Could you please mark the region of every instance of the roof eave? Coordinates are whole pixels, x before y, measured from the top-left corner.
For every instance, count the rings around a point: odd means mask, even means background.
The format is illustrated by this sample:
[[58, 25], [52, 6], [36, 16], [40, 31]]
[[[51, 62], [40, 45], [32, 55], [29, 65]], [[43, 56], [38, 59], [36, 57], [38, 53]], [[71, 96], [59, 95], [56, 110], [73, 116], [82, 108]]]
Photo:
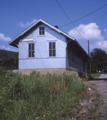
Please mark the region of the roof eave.
[[16, 47], [16, 45], [12, 43], [14, 42], [15, 43], [17, 41], [17, 39], [19, 43], [19, 40], [18, 39], [28, 32], [30, 30], [34, 27], [39, 23], [41, 22], [47, 26], [54, 30], [60, 34], [64, 35], [65, 36], [70, 39], [74, 40], [76, 39], [72, 37], [63, 32], [57, 28], [53, 26], [47, 22], [43, 21], [45, 20], [39, 19], [37, 21], [32, 24], [22, 32], [17, 36], [9, 42], [9, 45], [11, 45]]

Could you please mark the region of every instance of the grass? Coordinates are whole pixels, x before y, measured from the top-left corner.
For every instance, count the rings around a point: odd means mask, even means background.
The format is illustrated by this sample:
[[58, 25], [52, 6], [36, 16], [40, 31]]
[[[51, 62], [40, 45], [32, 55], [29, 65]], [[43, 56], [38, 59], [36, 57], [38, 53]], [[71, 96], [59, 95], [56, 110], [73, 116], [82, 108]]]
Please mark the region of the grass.
[[37, 119], [44, 120], [44, 119], [49, 120], [54, 120], [52, 119], [58, 120], [62, 117], [66, 118], [67, 117], [72, 117], [75, 113], [74, 114], [74, 109], [78, 104], [79, 106], [79, 99], [83, 99], [82, 93], [86, 90], [83, 84], [78, 78], [77, 76], [71, 75], [61, 74], [63, 75], [53, 75], [49, 74], [45, 75], [41, 75], [38, 73], [32, 72], [29, 76], [27, 75], [21, 76], [23, 75], [18, 75], [11, 73], [9, 73], [0, 69], [0, 73], [3, 72], [0, 75], [0, 120], [6, 120], [4, 119], [13, 120], [33, 120]]
[[94, 78], [95, 77], [99, 77], [100, 75], [100, 73], [93, 73], [90, 75]]
[[82, 81], [85, 82], [83, 81], [93, 80], [94, 77], [99, 77], [100, 75], [100, 73], [91, 73], [91, 74], [87, 76], [89, 77], [81, 77]]

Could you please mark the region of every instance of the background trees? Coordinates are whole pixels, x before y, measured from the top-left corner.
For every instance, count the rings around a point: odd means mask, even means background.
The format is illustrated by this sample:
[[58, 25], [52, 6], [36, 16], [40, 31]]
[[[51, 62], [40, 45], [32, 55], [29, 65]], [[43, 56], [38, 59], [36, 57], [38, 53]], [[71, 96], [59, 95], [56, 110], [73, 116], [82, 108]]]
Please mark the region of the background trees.
[[17, 52], [13, 52], [5, 50], [0, 50], [0, 65], [1, 67], [5, 67], [7, 69], [18, 69], [18, 53]]
[[95, 48], [95, 50], [94, 48], [90, 54], [91, 60], [92, 58], [91, 63], [91, 72], [101, 71], [105, 71], [106, 70], [107, 62], [107, 55], [105, 51], [97, 48]]
[[4, 50], [0, 49], [0, 59], [3, 59], [11, 57], [16, 55], [17, 53], [18, 52], [7, 51], [9, 50]]

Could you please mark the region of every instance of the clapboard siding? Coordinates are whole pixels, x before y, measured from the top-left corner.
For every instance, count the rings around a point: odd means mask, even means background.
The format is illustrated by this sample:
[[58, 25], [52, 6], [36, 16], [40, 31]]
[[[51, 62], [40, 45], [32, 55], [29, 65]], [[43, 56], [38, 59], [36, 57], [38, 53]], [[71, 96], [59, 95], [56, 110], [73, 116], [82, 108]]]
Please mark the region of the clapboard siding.
[[19, 64], [19, 69], [49, 69], [62, 68], [66, 68], [66, 63], [65, 58], [44, 58], [40, 59], [29, 59], [31, 60], [27, 59], [20, 59]]
[[[40, 25], [32, 31], [30, 31], [30, 33], [21, 39], [19, 43], [19, 69], [36, 69], [40, 68], [38, 69], [51, 68], [66, 68], [66, 38], [65, 36], [60, 34], [46, 26], [47, 25], [42, 24]], [[50, 41], [55, 41], [56, 45], [56, 56], [54, 57], [49, 57], [49, 42], [52, 42]], [[28, 57], [28, 44], [30, 43], [34, 43], [35, 47], [35, 57], [31, 58]], [[45, 27], [45, 35], [39, 35], [39, 27]], [[34, 40], [32, 41], [28, 41], [26, 40], [25, 42], [25, 39], [29, 39], [31, 38]]]

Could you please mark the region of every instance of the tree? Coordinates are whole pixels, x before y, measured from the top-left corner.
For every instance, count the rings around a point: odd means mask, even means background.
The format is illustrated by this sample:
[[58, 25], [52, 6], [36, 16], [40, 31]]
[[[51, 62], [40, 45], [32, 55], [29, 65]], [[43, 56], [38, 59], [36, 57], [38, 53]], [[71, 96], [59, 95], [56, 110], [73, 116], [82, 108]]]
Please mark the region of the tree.
[[[107, 63], [107, 55], [105, 51], [97, 48], [95, 48], [95, 50], [94, 48], [90, 54], [91, 59], [92, 59], [91, 63], [94, 64], [92, 66], [92, 70], [94, 70], [95, 72], [95, 68], [96, 70], [100, 70], [101, 71], [106, 69]], [[92, 72], [93, 72], [93, 71], [92, 71]]]
[[16, 55], [8, 58], [0, 59], [0, 66], [5, 67], [7, 68], [5, 69], [18, 69], [18, 52]]

